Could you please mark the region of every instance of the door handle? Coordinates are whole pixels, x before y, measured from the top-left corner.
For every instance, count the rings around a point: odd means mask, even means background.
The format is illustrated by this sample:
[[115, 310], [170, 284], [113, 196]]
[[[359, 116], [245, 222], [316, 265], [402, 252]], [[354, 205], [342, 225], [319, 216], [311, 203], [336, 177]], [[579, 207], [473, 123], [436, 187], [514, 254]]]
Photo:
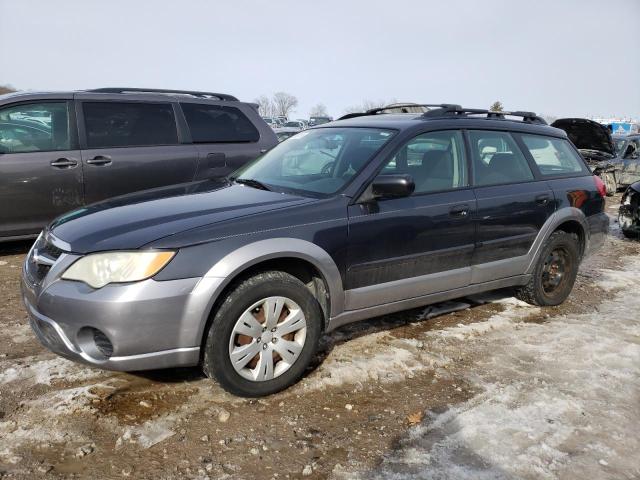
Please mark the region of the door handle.
[[449, 214], [451, 217], [460, 218], [465, 218], [468, 216], [469, 212], [469, 206], [467, 205], [458, 205], [453, 207], [449, 210]]
[[100, 166], [104, 165], [108, 165], [112, 163], [111, 157], [107, 156], [100, 155], [86, 161], [87, 164]]
[[64, 169], [73, 167], [77, 166], [77, 161], [66, 158], [60, 158], [50, 162], [50, 166], [57, 168]]
[[538, 205], [545, 205], [549, 202], [550, 198], [550, 195], [546, 194], [541, 194], [536, 197], [535, 200]]

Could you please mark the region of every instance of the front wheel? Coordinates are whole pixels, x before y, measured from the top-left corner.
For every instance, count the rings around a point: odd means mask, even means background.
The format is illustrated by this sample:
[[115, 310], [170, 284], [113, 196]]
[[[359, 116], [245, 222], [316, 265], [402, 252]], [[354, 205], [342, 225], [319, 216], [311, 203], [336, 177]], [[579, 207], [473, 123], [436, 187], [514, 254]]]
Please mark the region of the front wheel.
[[580, 258], [578, 237], [574, 234], [561, 231], [556, 231], [549, 237], [542, 250], [529, 283], [518, 290], [516, 296], [521, 300], [533, 305], [542, 306], [554, 306], [563, 303], [571, 292], [577, 276]]
[[271, 394], [286, 388], [299, 380], [315, 353], [322, 328], [323, 316], [319, 303], [306, 286], [298, 279], [284, 272], [272, 271], [259, 274], [240, 282], [226, 297], [216, 312], [206, 339], [203, 364], [205, 374], [216, 379], [228, 392], [242, 396], [257, 397]]

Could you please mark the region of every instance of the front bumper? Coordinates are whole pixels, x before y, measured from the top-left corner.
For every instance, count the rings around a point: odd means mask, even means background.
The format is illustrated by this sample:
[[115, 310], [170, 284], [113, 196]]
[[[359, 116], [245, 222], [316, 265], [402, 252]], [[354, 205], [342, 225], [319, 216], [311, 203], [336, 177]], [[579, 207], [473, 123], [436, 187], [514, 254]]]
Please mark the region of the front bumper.
[[[67, 358], [111, 370], [129, 371], [198, 365], [200, 356], [199, 351], [205, 324], [212, 301], [212, 295], [223, 279], [192, 278], [164, 281], [147, 280], [128, 284], [112, 284], [96, 290], [81, 282], [62, 280], [59, 275], [78, 257], [62, 254], [48, 272], [35, 282], [29, 262], [33, 262], [33, 252], [29, 253], [23, 271], [22, 292], [32, 328], [43, 345], [58, 354]], [[99, 348], [94, 334], [97, 330], [110, 349]]]

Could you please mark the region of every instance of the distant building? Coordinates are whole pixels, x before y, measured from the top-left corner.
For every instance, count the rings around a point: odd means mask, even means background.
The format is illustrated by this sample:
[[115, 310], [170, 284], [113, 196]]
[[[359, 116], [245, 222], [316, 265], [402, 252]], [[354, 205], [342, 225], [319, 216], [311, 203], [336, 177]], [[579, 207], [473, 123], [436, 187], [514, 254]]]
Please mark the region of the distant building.
[[607, 125], [611, 127], [611, 130], [614, 135], [624, 135], [632, 133], [636, 133], [640, 132], [640, 123], [637, 119], [625, 118], [601, 118], [595, 117], [591, 119], [604, 125]]

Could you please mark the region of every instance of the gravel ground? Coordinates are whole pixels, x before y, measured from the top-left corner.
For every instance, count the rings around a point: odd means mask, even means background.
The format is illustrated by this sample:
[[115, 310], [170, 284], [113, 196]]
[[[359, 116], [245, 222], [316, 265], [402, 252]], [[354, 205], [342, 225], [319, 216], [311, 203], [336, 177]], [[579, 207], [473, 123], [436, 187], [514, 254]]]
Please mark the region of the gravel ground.
[[[104, 372], [58, 358], [39, 345], [29, 329], [19, 293], [20, 267], [29, 244], [0, 245], [0, 326], [4, 339], [0, 344], [0, 478], [140, 478], [144, 479], [203, 478], [337, 478], [640, 478], [640, 440], [640, 344], [640, 243], [622, 239], [614, 223], [611, 237], [600, 252], [583, 263], [572, 297], [559, 308], [537, 309], [513, 299], [511, 291], [501, 291], [432, 307], [402, 312], [343, 327], [324, 338], [321, 351], [305, 378], [295, 387], [266, 399], [250, 400], [230, 396], [195, 369], [168, 370], [134, 374]], [[616, 213], [618, 196], [609, 202], [609, 213]]]

